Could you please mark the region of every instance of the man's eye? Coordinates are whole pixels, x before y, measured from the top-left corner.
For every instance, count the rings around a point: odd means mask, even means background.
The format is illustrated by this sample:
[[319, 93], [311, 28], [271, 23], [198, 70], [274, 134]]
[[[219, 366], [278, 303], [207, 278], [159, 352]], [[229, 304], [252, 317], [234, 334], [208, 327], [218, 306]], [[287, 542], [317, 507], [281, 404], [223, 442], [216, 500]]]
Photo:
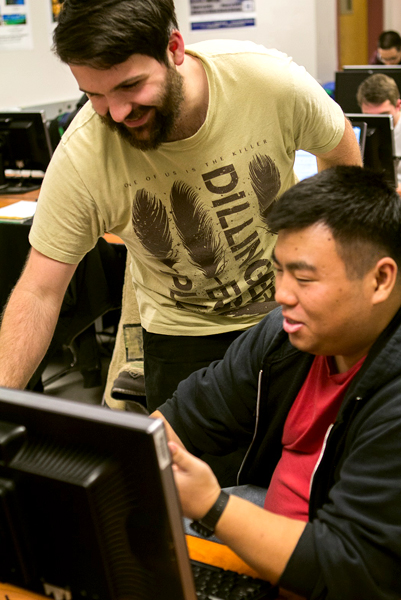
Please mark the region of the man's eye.
[[122, 89], [127, 90], [129, 90], [135, 87], [139, 84], [138, 80], [137, 82], [135, 82], [122, 86]]

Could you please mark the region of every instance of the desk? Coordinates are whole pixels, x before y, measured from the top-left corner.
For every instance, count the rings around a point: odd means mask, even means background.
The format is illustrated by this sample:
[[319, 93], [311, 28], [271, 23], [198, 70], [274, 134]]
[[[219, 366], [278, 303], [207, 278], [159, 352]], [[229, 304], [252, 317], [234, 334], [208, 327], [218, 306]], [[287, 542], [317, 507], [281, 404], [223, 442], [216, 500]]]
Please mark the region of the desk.
[[257, 573], [241, 559], [229, 548], [222, 544], [205, 539], [189, 535], [186, 535], [186, 539], [190, 558], [197, 561], [211, 564], [224, 569], [235, 571], [239, 573], [249, 575], [253, 577], [260, 577]]
[[38, 198], [39, 190], [35, 190], [21, 194], [8, 194], [0, 195], [0, 207], [4, 207], [4, 206], [12, 204], [19, 200], [34, 201]]
[[[7, 301], [9, 295], [17, 280], [25, 263], [30, 248], [28, 237], [30, 225], [3, 221], [0, 224], [0, 271], [1, 275], [0, 298], [0, 312]], [[39, 189], [22, 194], [10, 194], [0, 195], [0, 208], [10, 205], [20, 200], [33, 201], [37, 200]], [[12, 244], [12, 252], [9, 251]]]
[[[0, 208], [5, 206], [10, 205], [20, 200], [31, 201], [36, 201], [38, 197], [39, 189], [34, 191], [28, 192], [23, 194], [13, 195], [0, 195]], [[123, 241], [118, 236], [114, 234], [107, 233], [103, 236], [109, 243], [114, 244], [123, 244]]]

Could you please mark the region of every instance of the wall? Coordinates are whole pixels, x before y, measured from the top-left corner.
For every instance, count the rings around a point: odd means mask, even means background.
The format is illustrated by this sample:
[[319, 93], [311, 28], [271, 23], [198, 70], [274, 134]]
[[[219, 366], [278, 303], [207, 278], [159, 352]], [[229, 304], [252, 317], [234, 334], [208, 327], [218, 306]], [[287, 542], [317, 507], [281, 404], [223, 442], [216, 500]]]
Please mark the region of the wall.
[[274, 47], [293, 57], [296, 62], [304, 66], [315, 77], [322, 82], [332, 79], [336, 66], [336, 0], [255, 0], [257, 16], [257, 24], [255, 28], [229, 29], [206, 32], [194, 32], [189, 29], [189, 0], [176, 0], [177, 15], [181, 30], [187, 43], [194, 43], [203, 39], [208, 39], [219, 37], [242, 39], [251, 39], [268, 47]]
[[53, 54], [50, 49], [51, 43], [50, 11], [49, 7], [50, 0], [31, 0], [30, 5], [31, 10], [28, 16], [31, 20], [33, 39], [33, 50], [0, 51], [1, 90], [0, 95], [0, 109], [21, 106], [39, 105], [49, 102], [59, 102], [71, 99], [79, 98], [81, 94], [76, 83], [67, 66], [62, 64]]
[[397, 30], [401, 35], [401, 4], [400, 0], [384, 0], [384, 30]]
[[322, 83], [334, 80], [334, 74], [337, 69], [337, 11], [336, 0], [321, 0], [316, 2], [316, 23], [317, 37], [315, 50], [317, 65], [317, 70], [314, 76]]
[[[311, 74], [322, 82], [333, 80], [333, 74], [336, 69], [336, 0], [255, 0], [257, 15], [257, 26], [253, 28], [232, 29], [201, 33], [189, 31], [189, 0], [176, 0], [177, 14], [182, 32], [187, 43], [190, 43], [213, 37], [229, 37], [239, 39], [252, 39], [269, 47], [275, 47], [289, 54], [300, 64], [304, 65]], [[77, 85], [68, 68], [59, 62], [50, 49], [49, 0], [31, 0], [31, 14], [34, 50], [0, 51], [0, 69], [2, 80], [0, 99], [0, 109], [14, 107], [41, 106], [48, 103], [61, 103], [67, 100], [79, 98], [80, 94]], [[54, 116], [47, 113], [48, 119]]]

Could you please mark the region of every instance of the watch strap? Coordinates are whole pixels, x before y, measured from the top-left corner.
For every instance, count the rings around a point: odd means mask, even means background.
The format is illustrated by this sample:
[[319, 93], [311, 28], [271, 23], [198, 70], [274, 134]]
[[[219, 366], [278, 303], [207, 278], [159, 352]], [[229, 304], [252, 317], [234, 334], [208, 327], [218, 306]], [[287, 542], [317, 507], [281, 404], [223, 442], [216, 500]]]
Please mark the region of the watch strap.
[[230, 497], [225, 491], [221, 490], [220, 494], [216, 501], [203, 518], [191, 522], [190, 527], [197, 533], [205, 537], [210, 537], [214, 533], [216, 525], [222, 514], [227, 504]]

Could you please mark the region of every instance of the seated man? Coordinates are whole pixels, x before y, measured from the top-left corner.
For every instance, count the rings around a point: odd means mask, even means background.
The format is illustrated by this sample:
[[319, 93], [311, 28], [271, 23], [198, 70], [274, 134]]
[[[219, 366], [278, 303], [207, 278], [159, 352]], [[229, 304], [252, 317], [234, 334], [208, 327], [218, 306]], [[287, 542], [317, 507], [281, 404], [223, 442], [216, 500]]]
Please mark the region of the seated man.
[[386, 65], [397, 65], [401, 64], [401, 38], [398, 32], [389, 30], [381, 33], [378, 39], [378, 45], [377, 49], [374, 53], [369, 62], [369, 64]]
[[[389, 114], [393, 116], [394, 134], [394, 140], [396, 156], [401, 158], [401, 101], [398, 87], [394, 79], [386, 75], [377, 73], [365, 79], [359, 86], [357, 92], [357, 100], [363, 114]], [[401, 161], [398, 159], [398, 192], [401, 193]]]
[[[165, 418], [176, 479], [184, 514], [195, 521], [194, 528], [207, 535], [213, 532], [264, 577], [284, 589], [307, 598], [354, 600], [399, 599], [401, 595], [401, 283], [401, 203], [398, 194], [386, 185], [381, 176], [358, 167], [336, 167], [299, 183], [285, 193], [270, 214], [269, 225], [278, 235], [273, 257], [276, 268], [276, 299], [281, 306], [231, 344], [224, 358], [181, 382], [173, 396], [152, 415]], [[247, 441], [250, 445], [238, 476], [238, 482], [268, 487], [264, 509], [235, 496], [225, 496], [208, 466], [191, 454], [224, 453]]]

